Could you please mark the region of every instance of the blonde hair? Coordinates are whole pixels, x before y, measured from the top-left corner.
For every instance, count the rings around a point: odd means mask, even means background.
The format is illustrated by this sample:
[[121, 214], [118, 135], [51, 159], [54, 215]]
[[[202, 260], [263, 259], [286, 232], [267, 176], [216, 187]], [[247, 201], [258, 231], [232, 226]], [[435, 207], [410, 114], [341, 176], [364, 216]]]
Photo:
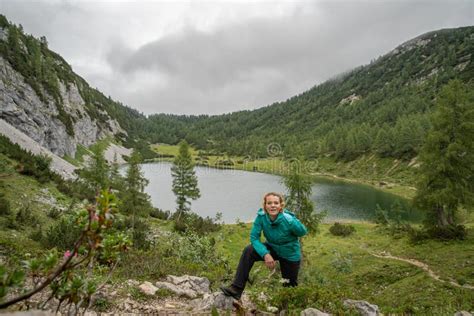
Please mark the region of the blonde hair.
[[279, 193], [273, 192], [268, 192], [270, 193], [266, 193], [263, 198], [263, 209], [266, 213], [266, 207], [265, 209], [266, 202], [266, 198], [269, 196], [277, 196], [279, 199], [282, 209], [283, 210], [285, 203], [283, 195]]

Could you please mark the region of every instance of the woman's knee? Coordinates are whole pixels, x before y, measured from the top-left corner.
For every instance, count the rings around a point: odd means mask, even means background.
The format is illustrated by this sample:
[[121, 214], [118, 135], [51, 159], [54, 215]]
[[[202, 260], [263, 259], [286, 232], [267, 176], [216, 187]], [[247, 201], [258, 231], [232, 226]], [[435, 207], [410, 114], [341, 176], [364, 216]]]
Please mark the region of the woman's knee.
[[254, 249], [252, 245], [250, 244], [248, 245], [243, 249], [243, 253], [248, 254], [252, 254], [250, 253], [254, 252]]

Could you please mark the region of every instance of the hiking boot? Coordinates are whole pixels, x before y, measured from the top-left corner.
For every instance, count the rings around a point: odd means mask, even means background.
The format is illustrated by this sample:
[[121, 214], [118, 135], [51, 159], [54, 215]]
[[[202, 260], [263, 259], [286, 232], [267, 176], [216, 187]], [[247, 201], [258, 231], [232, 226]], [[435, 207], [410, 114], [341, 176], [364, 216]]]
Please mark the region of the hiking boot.
[[223, 286], [220, 287], [221, 290], [226, 296], [230, 296], [237, 300], [240, 300], [243, 290], [233, 285], [231, 285], [227, 287]]

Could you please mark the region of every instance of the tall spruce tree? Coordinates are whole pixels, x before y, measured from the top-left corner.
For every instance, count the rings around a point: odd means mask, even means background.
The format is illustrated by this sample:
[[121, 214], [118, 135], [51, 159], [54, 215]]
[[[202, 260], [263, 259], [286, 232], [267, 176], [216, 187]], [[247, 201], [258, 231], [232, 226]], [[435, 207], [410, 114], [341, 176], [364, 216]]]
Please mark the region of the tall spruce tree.
[[146, 214], [151, 209], [150, 198], [148, 194], [143, 191], [148, 183], [148, 181], [144, 176], [139, 165], [142, 161], [140, 154], [135, 150], [134, 150], [129, 160], [129, 166], [127, 170], [123, 185], [124, 190], [120, 195], [121, 205], [120, 210], [124, 213], [132, 217], [132, 222], [135, 223], [138, 217]]
[[283, 178], [283, 183], [287, 189], [286, 204], [287, 208], [295, 212], [295, 213], [300, 220], [307, 228], [309, 232], [317, 232], [319, 223], [324, 215], [314, 213], [314, 205], [310, 198], [312, 192], [311, 183], [311, 179], [304, 169], [305, 164], [302, 160], [292, 161], [289, 167], [289, 172]]
[[177, 209], [177, 221], [179, 221], [182, 214], [190, 210], [190, 199], [194, 200], [200, 197], [200, 192], [198, 185], [197, 177], [194, 170], [194, 164], [190, 152], [188, 143], [183, 139], [179, 144], [179, 154], [175, 159], [171, 171], [173, 179], [172, 186], [173, 193], [176, 195]]
[[88, 181], [92, 189], [97, 192], [108, 187], [110, 183], [109, 179], [110, 175], [110, 167], [107, 162], [104, 156], [105, 148], [99, 145], [92, 148], [92, 156], [88, 166], [81, 171], [80, 175]]
[[427, 226], [445, 227], [456, 224], [456, 217], [459, 207], [472, 204], [474, 200], [474, 95], [469, 88], [457, 79], [448, 83], [437, 97], [436, 109], [432, 117], [432, 128], [428, 135], [420, 155], [420, 180], [418, 184], [418, 191], [414, 202], [427, 212]]

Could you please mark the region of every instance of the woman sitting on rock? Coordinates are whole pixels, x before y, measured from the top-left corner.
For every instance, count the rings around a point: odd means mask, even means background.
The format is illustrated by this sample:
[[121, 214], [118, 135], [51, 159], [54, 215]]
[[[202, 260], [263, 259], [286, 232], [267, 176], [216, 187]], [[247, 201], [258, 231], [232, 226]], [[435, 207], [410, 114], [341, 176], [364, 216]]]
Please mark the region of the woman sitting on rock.
[[[282, 277], [287, 280], [286, 286], [297, 286], [297, 280], [300, 263], [301, 253], [299, 239], [307, 233], [307, 229], [296, 217], [293, 213], [284, 208], [284, 200], [282, 195], [277, 193], [272, 192], [265, 194], [263, 201], [263, 209], [259, 209], [250, 234], [250, 238], [251, 244], [244, 248], [237, 269], [233, 283], [227, 287], [221, 287], [221, 289], [226, 296], [231, 296], [239, 300], [244, 289], [249, 276], [250, 271], [255, 261], [264, 261], [266, 266], [271, 270], [274, 269], [276, 260], [280, 261], [280, 266]], [[260, 240], [262, 230], [267, 242], [262, 243]]]

